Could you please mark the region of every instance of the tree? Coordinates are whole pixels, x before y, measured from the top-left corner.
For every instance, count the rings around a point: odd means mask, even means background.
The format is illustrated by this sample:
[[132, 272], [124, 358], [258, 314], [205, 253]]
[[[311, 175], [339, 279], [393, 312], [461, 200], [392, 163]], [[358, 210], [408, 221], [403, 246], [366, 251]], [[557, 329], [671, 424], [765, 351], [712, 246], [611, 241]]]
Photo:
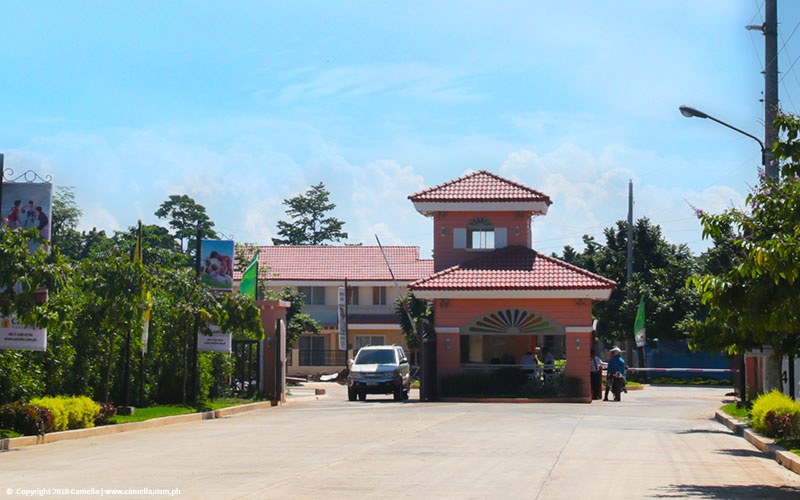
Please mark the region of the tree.
[[291, 218], [290, 222], [278, 221], [278, 234], [284, 238], [273, 238], [273, 245], [320, 245], [326, 242], [338, 242], [348, 237], [347, 233], [342, 231], [344, 222], [334, 217], [326, 217], [326, 213], [334, 209], [336, 205], [329, 202], [329, 193], [322, 182], [310, 188], [303, 194], [284, 200], [283, 204], [287, 206], [286, 214]]
[[[434, 309], [429, 301], [416, 298], [412, 292], [407, 295], [396, 299], [394, 309], [400, 323], [401, 329], [409, 349], [419, 349], [419, 336], [415, 330], [415, 326], [420, 324], [420, 320], [426, 320], [432, 325], [434, 321], [433, 315]], [[409, 321], [409, 313], [412, 317]], [[411, 320], [415, 323], [412, 325]]]
[[[175, 269], [190, 266], [188, 255], [182, 253], [178, 244], [166, 228], [156, 225], [142, 225], [142, 245], [143, 261], [149, 265], [158, 265]], [[124, 251], [130, 253], [135, 247], [138, 236], [138, 226], [130, 226], [127, 231], [116, 231], [111, 241]]]
[[57, 187], [53, 200], [51, 223], [51, 243], [54, 247], [58, 247], [62, 254], [70, 258], [75, 259], [80, 252], [81, 244], [81, 235], [77, 228], [82, 213], [75, 200], [75, 195], [71, 186]]
[[179, 241], [181, 251], [191, 255], [193, 249], [193, 243], [199, 227], [201, 238], [217, 238], [216, 233], [212, 228], [214, 224], [209, 218], [203, 205], [198, 204], [195, 200], [187, 195], [171, 195], [154, 214], [158, 217], [164, 219], [169, 219], [169, 225], [175, 231], [175, 236]]
[[320, 330], [320, 325], [316, 320], [306, 313], [302, 313], [302, 309], [304, 305], [304, 295], [298, 291], [288, 287], [283, 288], [278, 292], [266, 288], [265, 283], [261, 281], [259, 295], [267, 300], [283, 300], [291, 303], [290, 307], [286, 311], [286, 346], [287, 350], [292, 348], [299, 337], [303, 334], [319, 334]]
[[[43, 302], [43, 294], [38, 291], [47, 288], [51, 294], [58, 294], [68, 281], [72, 270], [63, 261], [56, 250], [47, 254], [41, 246], [31, 254], [28, 244], [31, 239], [44, 243], [35, 229], [22, 230], [2, 227], [0, 231], [0, 315], [7, 317], [14, 313], [24, 324], [35, 324], [51, 329], [57, 327], [71, 311], [71, 304], [54, 308], [52, 303]], [[48, 352], [13, 351], [0, 349], [0, 404], [23, 398], [27, 399], [39, 395], [47, 389], [47, 383], [54, 379], [47, 375], [53, 373], [53, 364], [45, 365], [48, 360], [52, 361], [53, 351], [63, 356], [59, 366], [67, 365], [67, 353], [62, 353], [58, 348], [61, 342], [57, 335], [49, 335], [55, 341], [50, 343]]]
[[747, 209], [733, 208], [719, 214], [709, 214], [697, 209], [698, 217], [703, 225], [703, 234], [717, 242], [725, 241], [731, 256], [730, 264], [692, 277], [688, 283], [701, 297], [702, 302], [707, 308], [707, 314], [694, 323], [692, 329], [692, 344], [700, 348], [724, 351], [731, 354], [740, 354], [748, 350], [768, 345], [772, 346], [778, 359], [786, 355], [796, 356], [800, 355], [800, 242], [800, 119], [789, 115], [781, 115], [775, 123], [785, 139], [776, 143], [774, 149], [780, 165], [781, 178], [773, 179], [760, 172], [759, 181], [746, 199]]
[[109, 401], [115, 356], [119, 343], [126, 335], [130, 335], [135, 347], [139, 337], [135, 334], [142, 330], [142, 310], [144, 306], [144, 298], [142, 292], [146, 279], [144, 269], [137, 263], [132, 262], [129, 254], [116, 249], [111, 253], [82, 261], [80, 265], [80, 274], [75, 284], [82, 292], [82, 302], [77, 321], [86, 332], [105, 340], [105, 374], [102, 392], [104, 401]]
[[616, 227], [604, 229], [606, 244], [602, 246], [588, 236], [584, 236], [585, 248], [581, 254], [568, 246], [563, 250], [562, 260], [615, 281], [618, 285], [608, 300], [594, 305], [593, 312], [601, 325], [600, 336], [606, 343], [620, 339], [633, 339], [633, 324], [640, 298], [644, 298], [647, 315], [647, 329], [650, 337], [657, 337], [663, 340], [679, 340], [684, 338], [684, 331], [680, 326], [680, 321], [697, 306], [693, 296], [685, 287], [686, 280], [694, 271], [696, 263], [687, 245], [675, 245], [665, 240], [658, 225], [654, 225], [646, 217], [636, 221], [634, 228], [634, 263], [632, 281], [628, 284], [626, 274], [627, 222], [618, 221]]

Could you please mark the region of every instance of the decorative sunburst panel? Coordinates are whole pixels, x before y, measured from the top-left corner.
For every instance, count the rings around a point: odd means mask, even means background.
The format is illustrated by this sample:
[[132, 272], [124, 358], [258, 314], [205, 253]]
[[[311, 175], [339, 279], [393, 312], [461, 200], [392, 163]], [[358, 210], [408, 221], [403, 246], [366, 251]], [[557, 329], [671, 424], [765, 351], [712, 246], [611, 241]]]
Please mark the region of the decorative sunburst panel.
[[519, 309], [503, 309], [486, 314], [470, 323], [467, 327], [467, 333], [506, 334], [563, 334], [563, 327], [551, 319], [533, 312]]

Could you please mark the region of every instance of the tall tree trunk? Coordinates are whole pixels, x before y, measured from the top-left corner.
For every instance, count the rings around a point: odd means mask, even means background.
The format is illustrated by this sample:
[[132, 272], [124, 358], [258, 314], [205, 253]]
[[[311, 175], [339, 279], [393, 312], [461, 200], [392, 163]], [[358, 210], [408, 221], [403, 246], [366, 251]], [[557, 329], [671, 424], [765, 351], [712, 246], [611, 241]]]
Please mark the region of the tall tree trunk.
[[106, 374], [106, 378], [104, 392], [104, 398], [103, 402], [109, 402], [110, 390], [111, 375], [113, 359], [114, 347], [114, 339], [113, 334], [109, 334], [109, 353], [107, 361]]
[[181, 400], [182, 404], [186, 404], [187, 375], [188, 369], [187, 363], [188, 347], [188, 338], [185, 336], [183, 344], [183, 360], [182, 387], [182, 393]]

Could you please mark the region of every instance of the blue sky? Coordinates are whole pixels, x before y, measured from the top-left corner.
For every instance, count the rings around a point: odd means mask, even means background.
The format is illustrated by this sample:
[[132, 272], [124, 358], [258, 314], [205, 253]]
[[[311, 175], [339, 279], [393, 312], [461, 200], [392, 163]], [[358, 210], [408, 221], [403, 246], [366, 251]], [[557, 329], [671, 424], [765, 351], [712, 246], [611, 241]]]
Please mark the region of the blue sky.
[[[30, 168], [53, 175], [55, 184], [73, 186], [84, 215], [80, 226], [110, 230], [157, 221], [153, 213], [170, 194], [188, 194], [207, 207], [219, 230], [237, 240], [267, 244], [284, 212], [281, 201], [322, 180], [328, 186], [351, 241], [372, 244], [376, 232], [385, 243], [420, 245], [429, 256], [432, 224], [414, 211], [406, 195], [471, 171], [487, 169], [546, 192], [555, 201], [547, 216], [534, 221], [534, 247], [549, 253], [626, 217], [628, 178], [634, 181], [636, 217], [647, 216], [661, 225], [670, 241], [687, 243], [697, 252], [706, 247], [689, 204], [711, 211], [742, 204], [761, 158], [756, 143], [708, 121], [683, 118], [676, 108], [685, 103], [762, 136], [763, 35], [744, 30], [744, 24], [761, 24], [762, 1], [647, 2], [479, 2], [126, 2], [10, 2], [4, 6], [0, 86], [0, 150], [6, 153], [6, 166], [18, 171]], [[800, 55], [800, 7], [779, 0], [779, 69], [786, 72]], [[791, 98], [800, 103], [800, 65], [781, 75], [781, 104], [786, 111], [798, 111]]]

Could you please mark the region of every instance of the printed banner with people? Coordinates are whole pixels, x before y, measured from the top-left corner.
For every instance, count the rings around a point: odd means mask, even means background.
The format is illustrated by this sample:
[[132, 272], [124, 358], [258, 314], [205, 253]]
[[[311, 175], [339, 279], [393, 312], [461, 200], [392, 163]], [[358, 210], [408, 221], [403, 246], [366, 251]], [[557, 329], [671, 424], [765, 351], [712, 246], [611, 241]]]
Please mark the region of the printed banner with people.
[[[36, 229], [41, 237], [49, 241], [51, 237], [52, 183], [46, 182], [3, 182], [2, 187], [2, 203], [0, 203], [0, 227], [7, 227], [17, 229]], [[43, 328], [24, 324], [17, 321], [16, 315], [12, 313], [9, 317], [0, 316], [0, 349], [46, 351], [47, 347], [47, 331]], [[37, 241], [28, 241], [28, 248], [32, 254], [41, 246]], [[46, 299], [47, 292], [44, 288], [34, 291], [35, 295]], [[22, 293], [22, 286], [19, 282], [12, 288], [17, 293]]]
[[[37, 229], [41, 237], [49, 241], [51, 228], [52, 194], [52, 183], [45, 182], [37, 183], [19, 182], [3, 183], [3, 188], [2, 206], [0, 206], [0, 224], [11, 228], [32, 229]], [[31, 243], [30, 247], [32, 252], [38, 248], [39, 244]]]
[[227, 292], [232, 292], [233, 286], [234, 240], [202, 240], [201, 245], [201, 269], [200, 276], [201, 282], [214, 291]]

